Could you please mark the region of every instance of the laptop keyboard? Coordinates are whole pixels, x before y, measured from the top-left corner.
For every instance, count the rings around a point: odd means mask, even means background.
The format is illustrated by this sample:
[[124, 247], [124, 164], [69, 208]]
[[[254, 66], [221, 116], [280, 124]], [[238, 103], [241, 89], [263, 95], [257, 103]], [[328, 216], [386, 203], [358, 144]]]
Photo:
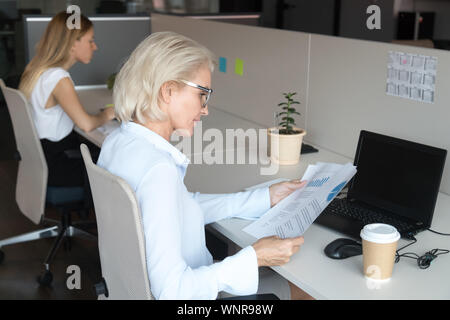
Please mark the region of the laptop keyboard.
[[326, 207], [322, 214], [340, 215], [349, 218], [354, 219], [363, 223], [364, 225], [374, 223], [383, 223], [392, 225], [397, 228], [400, 233], [404, 233], [414, 229], [412, 225], [406, 222], [395, 219], [391, 217], [378, 212], [376, 212], [349, 202], [345, 199], [340, 199], [336, 198]]

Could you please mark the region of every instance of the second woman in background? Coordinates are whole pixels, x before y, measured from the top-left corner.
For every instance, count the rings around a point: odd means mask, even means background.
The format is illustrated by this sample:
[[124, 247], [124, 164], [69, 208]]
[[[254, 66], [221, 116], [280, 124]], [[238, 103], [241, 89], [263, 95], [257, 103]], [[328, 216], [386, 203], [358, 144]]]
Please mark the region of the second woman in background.
[[61, 12], [52, 18], [36, 48], [36, 54], [26, 67], [21, 79], [19, 88], [29, 100], [33, 110], [32, 114], [35, 126], [42, 145], [48, 168], [48, 186], [83, 186], [85, 182], [84, 177], [84, 166], [81, 159], [73, 159], [67, 156], [67, 150], [79, 150], [80, 139], [73, 130], [74, 124], [84, 131], [88, 132], [115, 118], [113, 108], [109, 108], [95, 115], [88, 114], [81, 104], [68, 71], [77, 61], [88, 65], [97, 47], [94, 41], [94, 30], [92, 22], [86, 17], [81, 15], [79, 29], [70, 29], [66, 26], [66, 22], [70, 15], [65, 12]]

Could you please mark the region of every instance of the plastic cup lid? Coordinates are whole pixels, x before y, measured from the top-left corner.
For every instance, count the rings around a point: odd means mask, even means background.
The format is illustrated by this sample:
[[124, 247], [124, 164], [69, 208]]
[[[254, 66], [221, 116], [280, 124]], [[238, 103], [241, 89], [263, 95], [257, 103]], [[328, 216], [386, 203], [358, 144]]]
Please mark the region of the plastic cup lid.
[[372, 224], [365, 225], [360, 234], [361, 238], [367, 241], [378, 243], [391, 243], [400, 240], [400, 235], [396, 228], [392, 226], [387, 224], [376, 223]]

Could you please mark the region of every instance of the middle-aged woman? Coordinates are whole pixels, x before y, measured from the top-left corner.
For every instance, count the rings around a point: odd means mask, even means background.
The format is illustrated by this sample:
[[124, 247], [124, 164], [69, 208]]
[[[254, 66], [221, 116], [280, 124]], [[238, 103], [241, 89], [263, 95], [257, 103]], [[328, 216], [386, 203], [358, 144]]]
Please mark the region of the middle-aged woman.
[[94, 30], [92, 22], [86, 17], [81, 14], [80, 21], [80, 28], [70, 29], [65, 24], [71, 15], [64, 12], [60, 12], [52, 18], [36, 48], [36, 54], [26, 67], [21, 79], [19, 88], [29, 100], [32, 108], [32, 117], [46, 158], [48, 169], [48, 186], [84, 186], [84, 165], [81, 159], [75, 159], [67, 156], [66, 150], [79, 150], [80, 141], [73, 129], [75, 124], [86, 133], [100, 126], [114, 118], [114, 110], [109, 108], [95, 115], [91, 115], [86, 112], [80, 102], [68, 70], [77, 62], [87, 64], [91, 61], [93, 54], [97, 47], [94, 41]]
[[152, 294], [158, 299], [216, 299], [221, 291], [234, 295], [242, 295], [273, 292], [281, 299], [289, 299], [307, 295], [271, 270], [264, 272], [264, 276], [259, 277], [258, 267], [281, 265], [287, 262], [303, 243], [303, 237], [284, 239], [273, 237], [264, 238], [215, 264], [205, 244], [205, 224], [229, 217], [258, 217], [305, 183], [298, 181], [286, 182], [251, 191], [228, 194], [204, 194], [188, 192], [183, 182], [189, 159], [169, 142], [171, 134], [176, 130], [187, 136], [192, 136], [195, 123], [208, 114], [207, 102], [211, 93], [211, 73], [213, 69], [213, 55], [207, 48], [190, 39], [172, 32], [160, 32], [151, 35], [139, 44], [117, 76], [114, 89], [114, 99], [116, 114], [123, 124], [107, 137], [101, 149], [98, 165], [126, 180], [136, 193], [142, 215], [145, 237], [147, 266]]

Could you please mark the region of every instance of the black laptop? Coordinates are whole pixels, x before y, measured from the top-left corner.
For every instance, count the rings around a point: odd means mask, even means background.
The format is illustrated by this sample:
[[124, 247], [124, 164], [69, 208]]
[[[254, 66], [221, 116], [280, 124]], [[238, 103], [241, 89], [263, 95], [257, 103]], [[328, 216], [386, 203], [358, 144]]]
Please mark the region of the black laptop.
[[360, 135], [355, 157], [354, 164], [357, 168], [357, 172], [349, 184], [347, 198], [336, 197], [327, 207], [315, 221], [315, 223], [331, 228], [355, 239], [360, 239], [360, 232], [364, 225], [371, 223], [386, 223], [395, 226], [402, 236], [406, 238], [430, 227], [442, 177], [447, 151], [442, 149], [362, 130]]

